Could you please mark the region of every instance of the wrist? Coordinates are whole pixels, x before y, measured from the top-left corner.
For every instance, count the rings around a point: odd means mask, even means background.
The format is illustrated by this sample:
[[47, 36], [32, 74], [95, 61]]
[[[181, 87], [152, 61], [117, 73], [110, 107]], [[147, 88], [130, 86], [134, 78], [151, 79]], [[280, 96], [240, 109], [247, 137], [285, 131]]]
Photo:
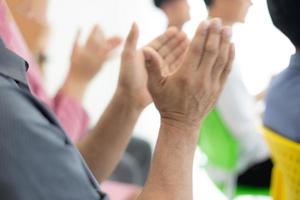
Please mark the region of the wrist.
[[115, 93], [114, 98], [121, 102], [123, 102], [123, 104], [127, 106], [131, 109], [137, 112], [142, 112], [144, 110], [145, 106], [137, 100], [137, 99], [124, 89], [118, 87]]
[[171, 131], [173, 136], [178, 136], [182, 139], [186, 139], [189, 140], [194, 143], [197, 143], [199, 135], [199, 129], [200, 125], [199, 124], [197, 125], [192, 124], [185, 121], [178, 120], [167, 118], [161, 117], [161, 128], [167, 129]]
[[178, 112], [160, 112], [161, 117], [161, 121], [166, 124], [168, 124], [171, 126], [178, 127], [176, 128], [193, 131], [194, 130], [198, 130], [201, 123], [201, 120], [198, 120], [193, 117], [182, 114], [181, 114]]
[[69, 76], [64, 83], [60, 90], [60, 92], [61, 92], [75, 99], [80, 102], [84, 101], [83, 100], [84, 95], [87, 87], [87, 84], [86, 83], [73, 78], [74, 77]]
[[115, 93], [112, 102], [116, 103], [120, 105], [128, 110], [128, 112], [132, 112], [140, 114], [144, 109], [144, 107], [139, 104], [136, 100], [123, 90], [118, 88]]

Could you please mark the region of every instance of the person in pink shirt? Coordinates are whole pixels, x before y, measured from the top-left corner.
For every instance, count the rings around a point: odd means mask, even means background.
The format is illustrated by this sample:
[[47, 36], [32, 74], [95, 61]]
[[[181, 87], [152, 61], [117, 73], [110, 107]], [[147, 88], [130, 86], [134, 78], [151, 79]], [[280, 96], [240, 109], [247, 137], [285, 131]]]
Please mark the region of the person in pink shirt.
[[[91, 45], [87, 48], [75, 42], [72, 59], [72, 66], [68, 77], [63, 86], [54, 98], [50, 98], [47, 94], [44, 88], [41, 71], [35, 59], [30, 52], [19, 31], [19, 30], [11, 16], [4, 0], [0, 0], [0, 36], [3, 40], [8, 48], [24, 58], [30, 65], [27, 78], [32, 92], [35, 95], [52, 109], [58, 117], [66, 131], [74, 142], [75, 142], [85, 135], [88, 126], [89, 118], [81, 103], [83, 95], [85, 89], [84, 84], [80, 83], [80, 86], [74, 77], [80, 74], [82, 75], [82, 71], [79, 70], [81, 62], [77, 61], [80, 56], [83, 62], [97, 62], [93, 58], [87, 56], [88, 52], [86, 51], [97, 50], [92, 44], [99, 39], [99, 36], [104, 38], [99, 27], [95, 27], [90, 36], [86, 46]], [[107, 191], [115, 199], [126, 200], [135, 197], [139, 191], [137, 187], [115, 182], [105, 181], [102, 188]], [[106, 50], [102, 55], [104, 55], [103, 59], [120, 43], [120, 39], [116, 38], [112, 38], [106, 41], [108, 44]], [[93, 77], [100, 68], [89, 68], [87, 73], [81, 76], [82, 79], [89, 80], [93, 78]], [[95, 63], [100, 65], [101, 67], [101, 63]], [[121, 199], [119, 195], [123, 195]], [[70, 87], [71, 84], [74, 87]], [[76, 91], [75, 87], [80, 87], [76, 89]]]
[[[45, 54], [50, 30], [46, 16], [47, 10], [48, 0], [7, 0], [8, 5], [11, 9], [12, 13], [21, 32], [29, 48], [33, 54], [39, 65], [35, 64], [29, 72], [28, 77], [31, 89], [34, 95], [44, 102], [54, 111], [67, 133], [74, 143], [79, 144], [86, 138], [89, 118], [82, 106], [83, 98], [85, 92], [88, 85], [93, 78], [102, 68], [104, 62], [108, 59], [111, 52], [120, 44], [121, 40], [119, 37], [106, 38], [99, 26], [94, 26], [85, 44], [82, 45], [78, 42], [79, 34], [77, 35], [72, 52], [70, 69], [67, 77], [62, 87], [54, 98], [49, 98], [44, 89], [41, 70], [47, 57]], [[112, 180], [144, 186], [149, 170], [152, 153], [149, 143], [139, 138], [133, 137], [130, 142], [123, 157], [110, 178]]]

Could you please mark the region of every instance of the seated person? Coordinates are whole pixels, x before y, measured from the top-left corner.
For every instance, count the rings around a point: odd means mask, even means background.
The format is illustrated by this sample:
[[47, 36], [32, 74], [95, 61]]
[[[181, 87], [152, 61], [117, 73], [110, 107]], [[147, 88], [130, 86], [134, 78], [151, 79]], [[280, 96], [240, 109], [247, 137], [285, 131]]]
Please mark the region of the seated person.
[[190, 20], [189, 5], [187, 0], [154, 0], [154, 2], [155, 6], [159, 8], [164, 12], [168, 19], [168, 27], [172, 27], [172, 26], [176, 27], [180, 30], [181, 30], [184, 24], [189, 20]]
[[[85, 200], [108, 199], [100, 190], [97, 182], [91, 172], [100, 180], [105, 180], [120, 157], [128, 142], [135, 124], [141, 111], [153, 100], [161, 116], [161, 126], [151, 170], [146, 185], [137, 200], [168, 199], [192, 200], [192, 171], [193, 159], [198, 137], [198, 126], [203, 118], [211, 108], [220, 92], [230, 70], [234, 54], [234, 49], [229, 38], [231, 34], [230, 28], [222, 28], [221, 20], [215, 19], [209, 23], [205, 22], [200, 25], [192, 41], [186, 54], [174, 46], [172, 38], [182, 39], [180, 32], [171, 29], [156, 39], [142, 50], [136, 50], [138, 34], [137, 26], [133, 25], [126, 42], [122, 57], [122, 64], [119, 82], [115, 95], [97, 126], [95, 131], [89, 135], [78, 147], [91, 170], [90, 171], [81, 156], [63, 130], [52, 113], [30, 94], [25, 74], [28, 65], [19, 57], [7, 49], [1, 40], [0, 47], [0, 108], [1, 112], [0, 125], [0, 190], [1, 199], [19, 200], [27, 200], [54, 199], [58, 200], [77, 199]], [[184, 56], [183, 62], [173, 73], [161, 75], [160, 68], [169, 67], [176, 62], [179, 54]]]
[[[119, 37], [106, 38], [103, 33], [100, 27], [96, 25], [91, 32], [85, 44], [79, 44], [79, 34], [77, 34], [72, 53], [70, 69], [67, 77], [63, 85], [54, 98], [50, 98], [47, 94], [43, 84], [42, 75], [41, 71], [36, 63], [32, 63], [28, 73], [28, 80], [32, 93], [51, 107], [56, 114], [62, 125], [67, 132], [74, 143], [78, 143], [88, 134], [89, 117], [82, 105], [85, 92], [88, 85], [94, 76], [100, 71], [114, 49], [120, 44], [121, 40]], [[17, 22], [29, 48], [34, 54], [37, 60], [41, 62], [40, 57], [46, 57], [46, 51], [50, 29], [47, 19], [47, 10], [48, 0], [6, 0], [11, 9], [13, 15]], [[112, 180], [135, 184], [141, 186], [144, 184], [149, 170], [151, 158], [151, 147], [146, 141], [134, 137], [130, 142], [126, 152], [113, 174], [111, 178]], [[11, 48], [17, 51], [20, 55], [24, 55], [19, 45]]]
[[[35, 61], [31, 59], [31, 54], [24, 50], [26, 47], [17, 42], [13, 45], [9, 43], [8, 45], [21, 56], [26, 58], [32, 65], [28, 73], [28, 79], [31, 90], [36, 96], [53, 109], [63, 126], [67, 131], [73, 141], [76, 142], [86, 134], [89, 120], [88, 116], [82, 105], [83, 99], [87, 85], [102, 67], [106, 59], [112, 51], [119, 45], [121, 41], [119, 37], [105, 38], [102, 33], [100, 27], [96, 26], [90, 34], [88, 40], [85, 45], [79, 44], [78, 40], [79, 34], [75, 41], [70, 63], [70, 70], [63, 85], [54, 98], [50, 98], [45, 89], [43, 82], [43, 76], [41, 72], [40, 67]], [[50, 28], [47, 20], [48, 0], [7, 0], [7, 3], [12, 12], [14, 18], [30, 50], [35, 56], [37, 60], [40, 55], [46, 56], [45, 52], [47, 48]], [[16, 30], [9, 34], [16, 35]]]
[[276, 77], [273, 80], [267, 94], [266, 103], [266, 108], [264, 116], [264, 125], [284, 137], [299, 143], [300, 141], [300, 123], [298, 122], [300, 118], [300, 109], [299, 105], [300, 89], [300, 23], [300, 15], [299, 11], [300, 5], [298, 0], [268, 0], [268, 5], [271, 17], [274, 24], [278, 29], [288, 37], [295, 47], [296, 53], [291, 56], [289, 66]]
[[[241, 67], [238, 61], [238, 55], [234, 63], [234, 67], [217, 102], [216, 108], [230, 132], [239, 143], [239, 158], [237, 166], [237, 172], [240, 176], [238, 181], [241, 184], [249, 186], [262, 186], [269, 187], [271, 174], [272, 165], [269, 159], [269, 153], [266, 145], [263, 139], [257, 123], [258, 119], [258, 116], [256, 112], [255, 98], [249, 94], [240, 74]], [[232, 26], [238, 23], [244, 23], [248, 10], [252, 4], [251, 0], [238, 0], [240, 1], [230, 0], [226, 1], [220, 0], [204, 0], [208, 10], [208, 18], [220, 17], [225, 25]], [[264, 174], [263, 179], [258, 174]]]

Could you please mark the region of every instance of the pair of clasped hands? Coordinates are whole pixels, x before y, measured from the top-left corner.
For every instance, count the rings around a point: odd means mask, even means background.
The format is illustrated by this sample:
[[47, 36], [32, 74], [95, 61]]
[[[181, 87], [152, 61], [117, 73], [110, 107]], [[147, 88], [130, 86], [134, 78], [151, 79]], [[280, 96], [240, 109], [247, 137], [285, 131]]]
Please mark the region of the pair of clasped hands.
[[[234, 47], [230, 40], [232, 32], [230, 27], [223, 27], [221, 20], [216, 18], [202, 22], [199, 26], [191, 42], [184, 33], [174, 28], [170, 28], [163, 34], [158, 37], [141, 49], [137, 49], [138, 31], [137, 25], [133, 24], [129, 34], [125, 42], [125, 46], [122, 55], [121, 69], [118, 86], [116, 94], [122, 99], [125, 99], [132, 104], [138, 109], [143, 109], [153, 101], [161, 114], [161, 118], [169, 123], [178, 123], [181, 125], [187, 125], [191, 127], [198, 127], [201, 120], [207, 113], [215, 103], [218, 96], [230, 71], [232, 62], [234, 57]], [[85, 88], [84, 84], [93, 78], [109, 55], [111, 51], [121, 43], [120, 39], [116, 38], [105, 39], [99, 28], [95, 27], [85, 48], [81, 47], [76, 41], [74, 48], [69, 76], [69, 79], [74, 79], [77, 84], [83, 83], [84, 86], [77, 87], [76, 91], [81, 87]], [[99, 52], [100, 56], [95, 55], [93, 59], [94, 52]], [[84, 62], [84, 67], [79, 64]], [[89, 61], [88, 65], [85, 61], [85, 59]], [[104, 45], [94, 45], [99, 43]]]
[[189, 42], [186, 35], [175, 28], [170, 28], [163, 34], [156, 38], [142, 49], [137, 50], [138, 29], [134, 23], [126, 40], [122, 56], [121, 72], [117, 92], [130, 98], [130, 102], [135, 103], [138, 107], [143, 108], [153, 101], [160, 113], [162, 121], [169, 123], [173, 126], [185, 126], [198, 129], [200, 123], [203, 118], [210, 110], [215, 103], [222, 89], [231, 68], [234, 57], [234, 46], [231, 42], [231, 38], [232, 32], [230, 27], [223, 27], [221, 20], [217, 18], [202, 22], [199, 26], [191, 42]]

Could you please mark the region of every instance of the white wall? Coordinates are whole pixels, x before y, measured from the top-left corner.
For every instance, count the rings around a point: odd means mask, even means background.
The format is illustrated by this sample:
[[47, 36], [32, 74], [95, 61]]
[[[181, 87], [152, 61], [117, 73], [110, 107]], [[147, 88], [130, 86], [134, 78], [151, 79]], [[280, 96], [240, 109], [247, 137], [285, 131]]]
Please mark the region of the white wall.
[[[143, 45], [153, 37], [163, 31], [166, 24], [166, 20], [163, 14], [152, 5], [152, 0], [111, 0], [107, 1], [101, 0], [52, 0], [50, 4], [50, 9], [49, 18], [52, 25], [52, 37], [49, 50], [50, 56], [50, 62], [47, 68], [47, 82], [48, 88], [51, 93], [55, 92], [61, 83], [67, 70], [69, 62], [69, 56], [75, 34], [79, 28], [83, 29], [83, 35], [82, 39], [85, 39], [86, 35], [93, 24], [98, 23], [103, 27], [104, 31], [107, 35], [121, 35], [124, 39], [132, 22], [135, 21], [139, 24], [141, 31], [140, 45]], [[272, 25], [267, 10], [265, 1], [259, 0], [253, 0], [254, 4], [248, 16], [246, 25], [239, 25], [235, 28], [234, 39], [237, 44], [237, 49], [239, 58], [246, 84], [250, 92], [254, 94], [264, 89], [267, 85], [271, 76], [279, 71], [287, 65], [289, 56], [293, 50], [288, 42]], [[117, 83], [119, 68], [119, 60], [120, 48], [115, 54], [110, 62], [106, 64], [101, 74], [97, 76], [91, 85], [85, 99], [85, 105], [92, 119], [93, 125], [106, 106], [112, 96]], [[154, 143], [159, 125], [159, 116], [152, 104], [146, 109], [138, 123], [136, 131], [140, 135]], [[190, 0], [192, 21], [187, 24], [185, 28], [189, 35], [192, 35], [198, 22], [206, 17], [206, 8], [201, 0]]]

